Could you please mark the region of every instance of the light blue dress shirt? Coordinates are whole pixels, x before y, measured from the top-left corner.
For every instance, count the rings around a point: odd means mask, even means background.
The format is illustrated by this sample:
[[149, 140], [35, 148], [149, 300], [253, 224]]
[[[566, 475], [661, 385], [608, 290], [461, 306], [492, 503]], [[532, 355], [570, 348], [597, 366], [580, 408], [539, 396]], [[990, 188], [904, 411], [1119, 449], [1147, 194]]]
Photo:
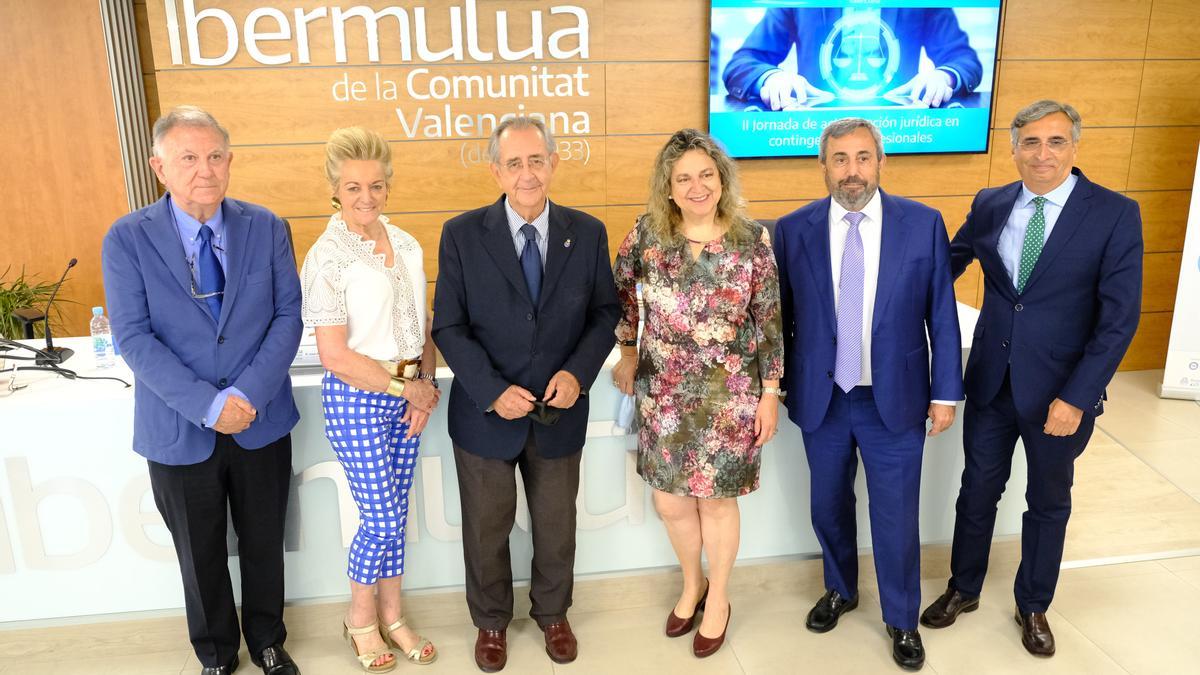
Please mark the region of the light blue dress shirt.
[[[1006, 224], [1000, 235], [997, 246], [998, 252], [1011, 281], [1015, 284], [1017, 278], [1021, 255], [1028, 224], [1036, 210], [1032, 200], [1037, 196], [1022, 183], [1022, 188]], [[1077, 176], [1072, 172], [1063, 183], [1043, 196], [1047, 200], [1043, 207], [1045, 222], [1043, 245], [1049, 238], [1066, 202], [1078, 181]]]
[[[201, 241], [199, 235], [201, 225], [208, 225], [213, 232], [212, 245], [222, 270], [228, 272], [227, 256], [224, 247], [225, 235], [222, 208], [218, 208], [212, 217], [203, 224], [180, 208], [172, 199], [168, 199], [172, 215], [182, 243], [189, 271], [199, 286], [197, 258]], [[232, 394], [248, 400], [245, 394], [235, 387], [231, 386], [218, 392], [201, 423], [210, 428], [215, 423], [224, 407], [227, 397]]]
[[548, 232], [549, 204], [548, 199], [541, 213], [531, 221], [527, 221], [512, 208], [506, 196], [505, 201], [505, 209], [511, 234], [513, 238], [517, 257], [520, 258], [526, 242], [525, 237], [520, 228], [527, 222], [535, 228], [537, 235], [537, 245], [539, 250], [543, 272], [545, 268], [548, 245]]

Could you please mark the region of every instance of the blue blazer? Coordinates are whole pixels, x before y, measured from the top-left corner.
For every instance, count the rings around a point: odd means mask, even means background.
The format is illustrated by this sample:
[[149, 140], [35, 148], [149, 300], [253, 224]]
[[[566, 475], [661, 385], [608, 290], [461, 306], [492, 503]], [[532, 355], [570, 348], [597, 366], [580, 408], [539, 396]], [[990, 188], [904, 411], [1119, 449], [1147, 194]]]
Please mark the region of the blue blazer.
[[1076, 168], [1077, 182], [1045, 244], [1022, 293], [1018, 294], [999, 254], [997, 241], [1021, 192], [1021, 182], [982, 190], [975, 198], [965, 222], [951, 243], [951, 265], [956, 278], [976, 258], [984, 272], [985, 294], [966, 369], [966, 391], [971, 402], [985, 406], [996, 394], [1009, 370], [1014, 403], [1022, 417], [1041, 422], [1055, 397], [1096, 416], [1102, 413], [1105, 390], [1133, 338], [1140, 316], [1143, 252], [1140, 212], [1136, 201], [1092, 183]]
[[620, 311], [611, 269], [604, 224], [588, 214], [550, 203], [548, 244], [542, 288], [536, 308], [531, 301], [509, 229], [503, 197], [491, 205], [459, 215], [445, 223], [441, 239], [432, 331], [435, 343], [455, 375], [449, 396], [449, 432], [454, 443], [472, 454], [492, 458], [512, 459], [521, 453], [533, 423], [539, 456], [560, 457], [579, 451], [584, 445], [589, 409], [587, 398], [581, 397], [552, 427], [533, 422], [527, 417], [508, 421], [488, 409], [510, 384], [517, 384], [539, 397], [552, 375], [563, 369], [574, 375], [586, 393], [615, 343], [614, 331]]
[[[881, 192], [883, 224], [878, 279], [872, 324], [871, 357], [872, 390], [879, 413], [889, 429], [899, 432], [925, 420], [931, 400], [957, 401], [963, 398], [960, 334], [949, 262], [948, 236], [940, 212], [917, 202]], [[836, 352], [836, 317], [832, 281], [829, 219], [830, 197], [825, 197], [781, 218], [776, 225], [774, 247], [779, 268], [785, 344], [786, 405], [789, 417], [806, 432], [814, 431], [824, 421], [833, 390]]]
[[114, 339], [136, 379], [133, 447], [137, 453], [155, 462], [172, 465], [198, 464], [212, 455], [217, 433], [201, 423], [218, 390], [234, 385], [245, 394], [258, 413], [254, 423], [233, 438], [244, 449], [258, 449], [286, 435], [300, 418], [292, 394], [288, 369], [298, 347], [302, 329], [300, 314], [301, 293], [292, 249], [282, 220], [262, 207], [228, 198], [222, 204], [227, 246], [226, 288], [219, 322], [213, 320], [205, 302], [191, 297], [191, 275], [166, 196], [156, 202], [116, 221], [104, 238], [102, 252], [103, 274]]

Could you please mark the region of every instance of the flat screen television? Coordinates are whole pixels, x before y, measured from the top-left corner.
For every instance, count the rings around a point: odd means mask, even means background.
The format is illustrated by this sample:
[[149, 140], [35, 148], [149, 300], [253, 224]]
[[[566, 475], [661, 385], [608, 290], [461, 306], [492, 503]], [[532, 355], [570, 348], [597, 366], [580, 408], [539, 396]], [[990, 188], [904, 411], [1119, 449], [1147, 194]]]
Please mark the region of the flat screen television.
[[880, 127], [886, 154], [986, 153], [993, 100], [997, 43], [1002, 0], [713, 0], [711, 4], [711, 39], [709, 63], [709, 129], [734, 157], [816, 157], [821, 131], [829, 122], [844, 117], [864, 117]]

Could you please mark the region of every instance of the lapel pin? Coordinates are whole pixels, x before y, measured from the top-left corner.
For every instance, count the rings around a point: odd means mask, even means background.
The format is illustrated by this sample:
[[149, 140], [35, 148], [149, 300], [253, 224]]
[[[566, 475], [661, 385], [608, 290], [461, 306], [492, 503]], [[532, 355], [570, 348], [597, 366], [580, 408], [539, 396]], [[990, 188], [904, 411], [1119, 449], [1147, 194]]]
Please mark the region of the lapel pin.
[[564, 241], [563, 246], [564, 248], [568, 248], [570, 247], [572, 243], [571, 238], [570, 240], [569, 238]]

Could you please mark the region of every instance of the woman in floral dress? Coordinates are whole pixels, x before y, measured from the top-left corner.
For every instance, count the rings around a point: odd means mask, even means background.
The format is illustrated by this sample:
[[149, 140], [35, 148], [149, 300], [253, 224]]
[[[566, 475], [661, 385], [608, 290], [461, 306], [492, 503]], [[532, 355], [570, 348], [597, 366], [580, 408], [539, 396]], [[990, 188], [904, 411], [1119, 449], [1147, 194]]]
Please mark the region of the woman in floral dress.
[[[736, 498], [758, 489], [761, 448], [776, 432], [783, 361], [778, 280], [774, 256], [764, 228], [743, 214], [736, 165], [711, 137], [691, 128], [676, 132], [659, 153], [653, 170], [648, 208], [619, 250], [614, 273], [624, 313], [616, 331], [622, 357], [613, 374], [615, 385], [626, 394], [636, 392], [639, 433], [638, 472], [654, 490], [654, 501], [680, 562], [684, 581], [682, 593], [667, 621], [666, 634], [675, 638], [691, 631], [697, 611], [706, 610], [692, 645], [697, 657], [712, 654], [722, 645], [730, 614], [727, 587], [739, 544], [740, 518]], [[645, 318], [639, 350], [637, 285], [641, 284]], [[702, 549], [710, 562], [707, 584], [701, 566]]]

